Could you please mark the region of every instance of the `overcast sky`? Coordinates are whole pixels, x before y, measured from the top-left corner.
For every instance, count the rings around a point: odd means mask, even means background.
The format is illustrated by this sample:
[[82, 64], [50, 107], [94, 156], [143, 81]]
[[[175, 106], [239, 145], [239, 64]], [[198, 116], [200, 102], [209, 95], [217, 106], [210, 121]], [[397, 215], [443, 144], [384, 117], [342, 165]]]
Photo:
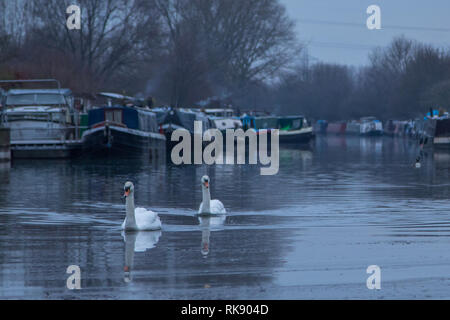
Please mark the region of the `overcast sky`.
[[[450, 48], [450, 0], [314, 0], [279, 0], [286, 6], [288, 14], [297, 22], [296, 28], [299, 39], [308, 44], [308, 50], [313, 59], [328, 62], [355, 65], [363, 65], [368, 63], [368, 54], [374, 46], [385, 46], [397, 35], [404, 35], [409, 38], [447, 48]], [[378, 5], [381, 9], [381, 16], [382, 30], [367, 30], [366, 21], [369, 16], [366, 12], [368, 5]]]

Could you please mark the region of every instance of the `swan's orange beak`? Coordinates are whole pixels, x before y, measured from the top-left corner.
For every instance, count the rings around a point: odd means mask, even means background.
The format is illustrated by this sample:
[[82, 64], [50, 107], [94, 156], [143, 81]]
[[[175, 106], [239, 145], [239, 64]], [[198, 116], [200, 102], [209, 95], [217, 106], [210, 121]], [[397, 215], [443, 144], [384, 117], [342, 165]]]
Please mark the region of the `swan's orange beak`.
[[204, 184], [206, 188], [209, 188], [209, 182], [206, 181]]
[[130, 193], [130, 190], [126, 190], [128, 191], [125, 191], [123, 196], [126, 197], [128, 197]]

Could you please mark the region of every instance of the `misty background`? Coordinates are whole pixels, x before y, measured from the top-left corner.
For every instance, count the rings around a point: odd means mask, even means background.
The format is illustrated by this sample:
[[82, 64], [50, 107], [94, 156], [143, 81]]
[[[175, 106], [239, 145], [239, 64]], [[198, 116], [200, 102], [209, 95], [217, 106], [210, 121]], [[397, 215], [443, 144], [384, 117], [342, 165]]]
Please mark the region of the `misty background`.
[[[238, 110], [259, 110], [281, 114], [303, 114], [313, 119], [345, 120], [368, 116], [376, 116], [383, 120], [423, 117], [430, 107], [450, 110], [450, 21], [446, 15], [450, 10], [450, 4], [442, 0], [432, 1], [364, 1], [237, 0], [0, 0], [0, 79], [56, 78], [79, 95], [92, 94], [101, 91], [112, 91], [145, 98], [154, 97], [157, 105], [166, 104], [182, 107], [196, 106], [200, 101], [216, 101], [216, 105], [231, 105]], [[381, 6], [382, 30], [367, 30], [367, 7], [372, 4]], [[78, 4], [82, 11], [81, 30], [68, 30], [66, 8], [72, 4]]]

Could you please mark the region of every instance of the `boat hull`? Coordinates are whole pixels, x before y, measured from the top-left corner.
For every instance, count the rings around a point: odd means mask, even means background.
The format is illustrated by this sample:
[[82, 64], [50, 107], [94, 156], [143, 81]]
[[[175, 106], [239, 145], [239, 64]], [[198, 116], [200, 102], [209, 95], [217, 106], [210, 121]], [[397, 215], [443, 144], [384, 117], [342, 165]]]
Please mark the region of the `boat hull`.
[[128, 155], [148, 153], [149, 157], [160, 157], [165, 153], [166, 145], [166, 141], [165, 136], [157, 133], [149, 132], [114, 126], [102, 126], [97, 128], [89, 129], [83, 133], [83, 149], [86, 151], [105, 154], [128, 154]]
[[65, 141], [66, 142], [56, 141], [50, 141], [35, 141], [32, 143], [17, 143], [11, 144], [11, 153], [13, 159], [56, 159], [71, 158], [79, 156], [81, 154], [82, 148], [81, 140]]
[[65, 137], [70, 133], [66, 125], [61, 123], [48, 121], [18, 120], [20, 121], [13, 121], [9, 122], [6, 126], [10, 128], [11, 132], [11, 141], [16, 142], [39, 140], [62, 140], [69, 137]]
[[450, 149], [450, 119], [428, 119], [425, 121], [417, 121], [417, 125], [420, 130], [418, 135], [419, 143], [428, 148], [444, 149], [446, 150]]
[[440, 119], [438, 120], [434, 120], [434, 134], [433, 143], [434, 147], [438, 148], [439, 149], [450, 149], [450, 119]]
[[279, 143], [282, 144], [307, 144], [312, 140], [314, 136], [313, 132], [312, 127], [308, 127], [310, 128], [300, 129], [302, 130], [284, 131], [280, 130], [279, 133]]
[[53, 159], [68, 158], [78, 156], [81, 150], [81, 140], [74, 140], [75, 130], [67, 125], [63, 123], [47, 121], [25, 120], [9, 121], [6, 125], [10, 129], [11, 135], [11, 156], [15, 159], [33, 159], [37, 158], [44, 159]]

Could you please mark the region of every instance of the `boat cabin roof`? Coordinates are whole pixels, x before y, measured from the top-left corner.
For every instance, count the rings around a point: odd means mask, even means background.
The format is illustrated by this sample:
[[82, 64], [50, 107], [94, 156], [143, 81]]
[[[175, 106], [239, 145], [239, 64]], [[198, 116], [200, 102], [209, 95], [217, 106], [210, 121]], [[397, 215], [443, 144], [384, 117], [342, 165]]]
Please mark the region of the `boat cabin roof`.
[[232, 112], [235, 110], [231, 109], [220, 108], [217, 108], [213, 109], [204, 109], [205, 114], [206, 113], [210, 113], [225, 112]]
[[67, 99], [72, 96], [72, 91], [69, 89], [10, 89], [6, 94], [6, 101], [5, 105], [9, 105], [22, 106], [31, 105], [35, 106], [44, 105], [63, 105], [71, 103]]
[[220, 118], [227, 117], [231, 117], [233, 114], [233, 109], [217, 108], [213, 109], [204, 109], [203, 111], [207, 116], [212, 117], [222, 117]]
[[289, 116], [280, 116], [277, 118], [284, 119], [293, 119], [291, 120], [298, 119], [302, 119], [305, 117], [302, 115], [293, 115]]
[[98, 95], [109, 98], [123, 100], [138, 100], [134, 97], [128, 96], [120, 94], [107, 92], [99, 92]]
[[92, 127], [98, 124], [104, 123], [106, 121], [123, 125], [128, 128], [150, 132], [158, 132], [157, 116], [156, 113], [146, 109], [117, 105], [112, 106], [108, 106], [96, 107], [88, 111], [88, 126]]
[[71, 95], [72, 91], [70, 89], [64, 88], [60, 88], [62, 89], [10, 89], [7, 93], [8, 95], [29, 94], [54, 94]]

